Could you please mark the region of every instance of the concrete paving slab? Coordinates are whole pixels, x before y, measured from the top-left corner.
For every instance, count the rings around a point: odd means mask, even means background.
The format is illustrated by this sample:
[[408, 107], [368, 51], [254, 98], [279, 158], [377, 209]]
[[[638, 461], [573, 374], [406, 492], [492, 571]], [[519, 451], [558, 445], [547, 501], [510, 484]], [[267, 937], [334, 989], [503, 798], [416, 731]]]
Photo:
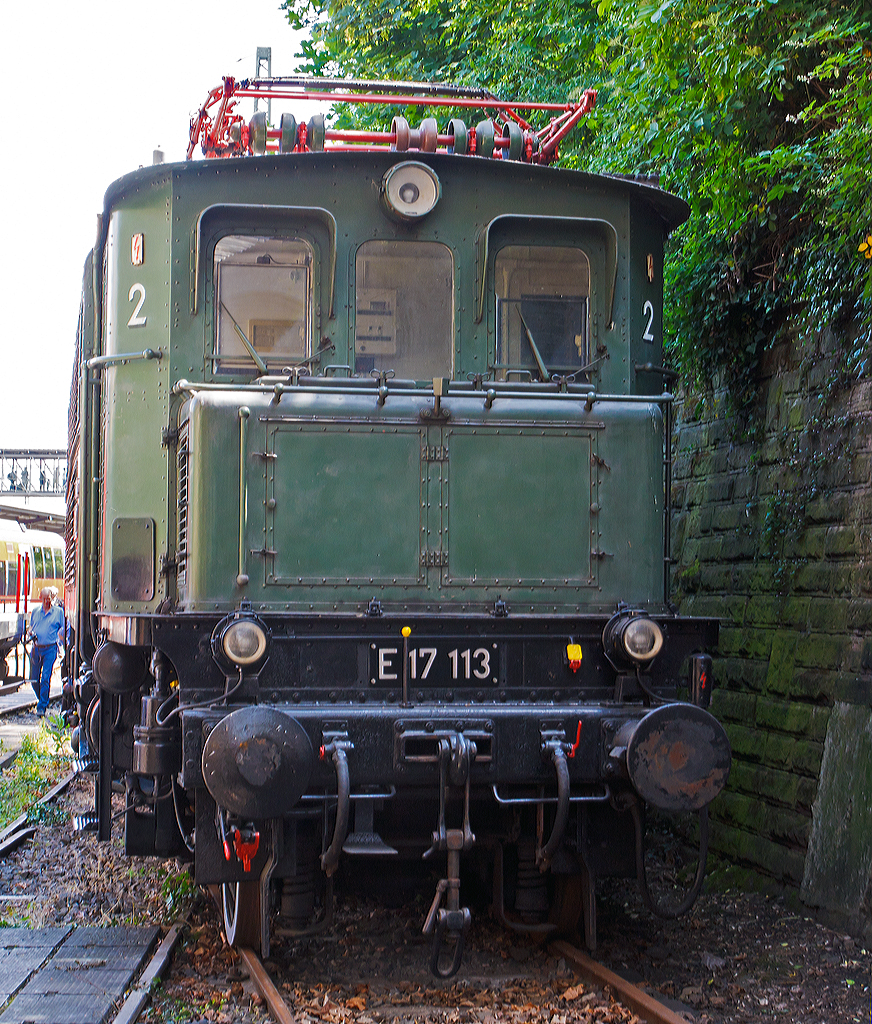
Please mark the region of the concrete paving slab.
[[70, 927], [60, 927], [36, 929], [29, 929], [19, 928], [0, 929], [0, 1006], [26, 982], [26, 981], [51, 955], [70, 931]]
[[160, 929], [156, 926], [149, 928], [83, 928], [72, 931], [44, 964], [20, 989], [0, 1015], [0, 1024], [102, 1024], [116, 1000], [122, 995], [157, 941]]
[[65, 938], [72, 930], [70, 926], [57, 926], [32, 929], [24, 927], [13, 927], [0, 929], [0, 949], [33, 948], [47, 946], [52, 949]]

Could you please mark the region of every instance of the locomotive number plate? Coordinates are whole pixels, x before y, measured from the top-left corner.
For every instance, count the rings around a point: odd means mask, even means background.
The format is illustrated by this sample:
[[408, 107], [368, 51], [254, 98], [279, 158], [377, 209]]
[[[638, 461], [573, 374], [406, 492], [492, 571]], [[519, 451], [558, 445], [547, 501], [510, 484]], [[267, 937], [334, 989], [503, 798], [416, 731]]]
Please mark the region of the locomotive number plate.
[[[452, 641], [441, 641], [432, 643], [408, 644], [408, 677], [410, 685], [443, 686], [499, 684], [499, 648], [496, 643], [470, 644]], [[370, 681], [372, 685], [401, 685], [403, 677], [403, 643], [399, 642], [392, 645], [370, 645]]]

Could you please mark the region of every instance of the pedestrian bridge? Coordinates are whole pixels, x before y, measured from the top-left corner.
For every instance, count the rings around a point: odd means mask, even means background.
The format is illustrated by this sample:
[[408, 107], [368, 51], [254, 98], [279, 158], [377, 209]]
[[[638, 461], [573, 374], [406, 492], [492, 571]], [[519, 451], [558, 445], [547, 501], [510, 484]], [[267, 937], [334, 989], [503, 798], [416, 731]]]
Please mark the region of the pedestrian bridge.
[[67, 465], [67, 454], [65, 450], [49, 449], [0, 449], [0, 496], [11, 495], [18, 497], [43, 496], [64, 496], [66, 487]]

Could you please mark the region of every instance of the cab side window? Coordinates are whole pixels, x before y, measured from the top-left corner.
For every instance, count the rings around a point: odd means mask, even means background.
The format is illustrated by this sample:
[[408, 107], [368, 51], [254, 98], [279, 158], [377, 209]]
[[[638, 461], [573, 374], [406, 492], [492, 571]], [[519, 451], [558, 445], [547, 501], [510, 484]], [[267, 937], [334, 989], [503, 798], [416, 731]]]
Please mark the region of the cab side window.
[[519, 374], [530, 374], [533, 379], [548, 380], [552, 374], [571, 374], [589, 363], [589, 325], [590, 263], [584, 251], [576, 247], [509, 245], [498, 251], [494, 263], [497, 319], [496, 371], [498, 379], [518, 379]]
[[312, 298], [313, 292], [313, 250], [309, 243], [300, 239], [236, 235], [226, 235], [215, 244], [213, 278], [216, 282], [215, 319], [217, 326], [216, 349], [218, 368], [227, 371], [281, 372], [282, 368], [307, 359], [311, 353]]

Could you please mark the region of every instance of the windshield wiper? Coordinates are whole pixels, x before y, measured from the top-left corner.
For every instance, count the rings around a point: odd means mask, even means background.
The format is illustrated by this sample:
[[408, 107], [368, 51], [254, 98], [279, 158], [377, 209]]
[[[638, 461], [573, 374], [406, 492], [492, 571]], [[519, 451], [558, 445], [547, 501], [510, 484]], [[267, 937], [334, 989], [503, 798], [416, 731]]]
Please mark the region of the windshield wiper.
[[266, 365], [252, 345], [225, 304], [222, 299], [221, 307], [227, 314], [231, 320], [235, 330], [261, 374], [266, 375], [268, 371]]
[[550, 381], [550, 375], [529, 328], [519, 307], [518, 313], [531, 349], [535, 358], [539, 371], [542, 382], [546, 382]]

